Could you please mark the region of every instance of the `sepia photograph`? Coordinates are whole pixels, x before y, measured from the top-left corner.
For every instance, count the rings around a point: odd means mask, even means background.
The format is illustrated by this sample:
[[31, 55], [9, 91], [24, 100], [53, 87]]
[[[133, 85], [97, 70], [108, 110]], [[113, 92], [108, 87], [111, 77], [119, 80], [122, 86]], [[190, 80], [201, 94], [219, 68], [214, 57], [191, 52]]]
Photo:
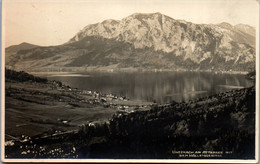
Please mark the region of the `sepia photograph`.
[[75, 0], [2, 0], [2, 12], [1, 99], [1, 162], [134, 162], [171, 163], [175, 162], [196, 163], [254, 163], [258, 162], [259, 148], [259, 19], [259, 1], [254, 0]]

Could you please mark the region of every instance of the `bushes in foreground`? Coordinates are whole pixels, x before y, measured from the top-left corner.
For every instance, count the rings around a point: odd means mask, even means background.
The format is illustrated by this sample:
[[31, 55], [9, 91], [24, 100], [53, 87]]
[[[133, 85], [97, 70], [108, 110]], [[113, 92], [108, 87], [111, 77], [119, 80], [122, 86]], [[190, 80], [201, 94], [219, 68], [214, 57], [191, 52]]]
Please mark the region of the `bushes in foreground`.
[[[181, 158], [176, 154], [171, 153], [174, 151], [215, 151], [232, 152], [228, 154], [224, 154], [219, 158], [242, 159], [254, 159], [255, 149], [255, 88], [250, 88], [233, 91], [216, 95], [211, 98], [206, 98], [197, 101], [186, 103], [177, 103], [167, 106], [156, 106], [149, 111], [144, 111], [128, 114], [115, 115], [109, 124], [108, 129], [102, 136], [106, 139], [102, 142], [91, 144], [80, 145], [81, 150], [88, 150], [87, 157], [82, 152], [82, 158], [97, 158], [101, 157], [106, 158]], [[96, 136], [95, 131], [98, 132], [102, 126], [98, 126], [94, 132], [93, 130], [91, 136]], [[90, 135], [85, 135], [86, 140], [91, 140]], [[86, 127], [85, 134], [88, 134], [88, 127]]]

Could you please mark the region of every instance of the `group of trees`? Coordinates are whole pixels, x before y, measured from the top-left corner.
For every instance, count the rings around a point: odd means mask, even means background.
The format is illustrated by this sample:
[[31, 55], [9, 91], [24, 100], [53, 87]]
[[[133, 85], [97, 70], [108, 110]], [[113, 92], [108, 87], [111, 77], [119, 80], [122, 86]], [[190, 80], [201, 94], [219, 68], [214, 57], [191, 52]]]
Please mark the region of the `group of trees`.
[[179, 158], [177, 154], [172, 154], [172, 151], [228, 151], [233, 153], [221, 155], [225, 158], [239, 158], [243, 159], [254, 158], [255, 128], [255, 90], [253, 86], [252, 88], [244, 89], [223, 93], [210, 97], [187, 103], [175, 103], [165, 106], [154, 106], [150, 111], [143, 111], [127, 114], [116, 115], [110, 120], [109, 124], [99, 125], [96, 127], [85, 126], [80, 132], [85, 135], [86, 141], [90, 141], [92, 137], [96, 136], [100, 133], [104, 140], [94, 144], [81, 144], [81, 150], [88, 150], [89, 153], [81, 153], [85, 158], [84, 154], [88, 154], [87, 157], [122, 158]]
[[36, 82], [47, 83], [48, 80], [45, 78], [37, 77], [27, 73], [23, 71], [18, 71], [20, 72], [12, 70], [6, 68], [5, 71], [5, 78], [7, 79], [16, 81], [21, 82], [29, 81]]

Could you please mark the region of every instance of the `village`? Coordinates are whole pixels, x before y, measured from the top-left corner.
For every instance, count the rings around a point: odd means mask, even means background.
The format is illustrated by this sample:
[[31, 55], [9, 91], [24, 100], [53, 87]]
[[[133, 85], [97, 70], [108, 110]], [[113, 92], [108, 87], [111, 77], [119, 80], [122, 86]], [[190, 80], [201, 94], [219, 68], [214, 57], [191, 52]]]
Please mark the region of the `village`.
[[[45, 138], [63, 135], [71, 132], [76, 133], [79, 128], [77, 127], [84, 125], [94, 126], [101, 123], [106, 122], [111, 119], [113, 115], [121, 113], [130, 113], [143, 110], [149, 110], [154, 103], [148, 102], [143, 102], [129, 99], [129, 98], [121, 96], [117, 96], [110, 93], [105, 94], [97, 91], [92, 91], [82, 90], [65, 85], [58, 81], [48, 81], [28, 74], [24, 72], [20, 72], [12, 71], [7, 69], [6, 74], [6, 116], [12, 118], [6, 125], [5, 144], [7, 146], [13, 146], [14, 141], [25, 142], [29, 142], [32, 137], [37, 138]], [[28, 130], [28, 126], [36, 127], [32, 130]], [[30, 105], [30, 109], [25, 107]], [[23, 114], [25, 119], [22, 119]], [[17, 113], [21, 113], [18, 116]]]

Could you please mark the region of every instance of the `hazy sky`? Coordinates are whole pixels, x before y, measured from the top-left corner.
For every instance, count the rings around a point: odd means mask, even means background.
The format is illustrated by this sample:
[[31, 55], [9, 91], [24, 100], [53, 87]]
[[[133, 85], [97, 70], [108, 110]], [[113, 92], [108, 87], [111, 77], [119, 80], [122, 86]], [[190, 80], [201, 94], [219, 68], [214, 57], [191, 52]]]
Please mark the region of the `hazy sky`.
[[175, 19], [181, 19], [195, 23], [216, 23], [227, 22], [233, 25], [241, 23], [248, 24], [257, 28], [258, 13], [259, 7], [257, 0], [174, 0], [3, 0], [3, 20], [5, 23], [5, 47], [24, 42], [45, 46], [50, 45], [58, 45], [66, 42], [76, 34], [80, 30], [87, 25], [100, 22], [106, 19], [114, 19], [119, 20], [132, 14], [137, 12], [144, 13], [149, 13], [160, 12]]

